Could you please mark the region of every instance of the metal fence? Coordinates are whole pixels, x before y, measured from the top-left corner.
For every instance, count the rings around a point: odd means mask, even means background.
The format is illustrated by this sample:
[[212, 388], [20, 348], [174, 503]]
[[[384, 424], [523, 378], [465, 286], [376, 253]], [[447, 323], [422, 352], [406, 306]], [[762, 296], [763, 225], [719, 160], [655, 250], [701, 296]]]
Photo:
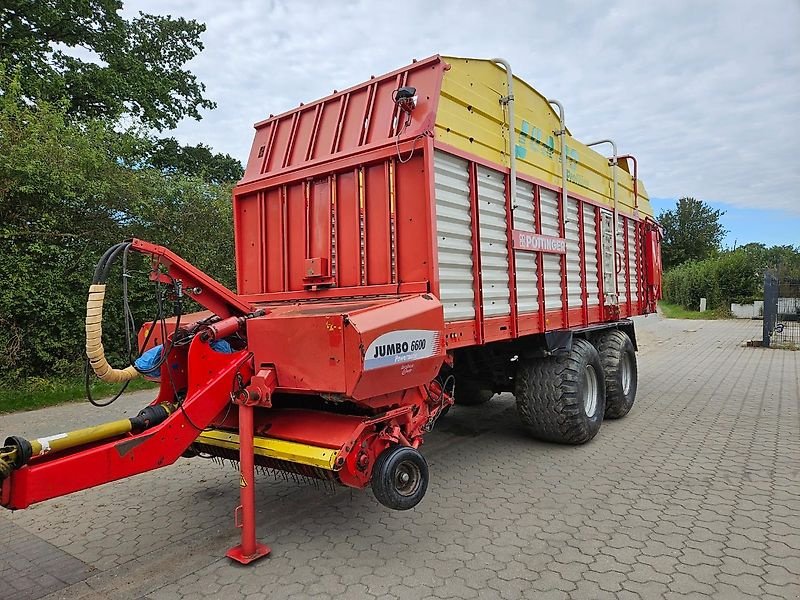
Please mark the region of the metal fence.
[[764, 275], [763, 343], [763, 347], [800, 349], [800, 278], [781, 277], [779, 269], [768, 269]]

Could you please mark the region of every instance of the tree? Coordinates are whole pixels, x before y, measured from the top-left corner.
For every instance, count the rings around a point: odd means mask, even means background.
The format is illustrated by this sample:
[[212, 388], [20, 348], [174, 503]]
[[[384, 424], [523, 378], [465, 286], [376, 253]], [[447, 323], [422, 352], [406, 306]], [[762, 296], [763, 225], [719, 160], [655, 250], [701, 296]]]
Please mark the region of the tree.
[[702, 260], [710, 257], [719, 251], [723, 237], [727, 232], [720, 222], [721, 216], [725, 214], [722, 210], [714, 209], [704, 202], [690, 197], [685, 197], [677, 200], [675, 209], [661, 212], [658, 219], [664, 230], [664, 237], [662, 241], [662, 255], [665, 269], [671, 268], [690, 260]]
[[198, 176], [208, 182], [217, 184], [235, 182], [242, 178], [244, 171], [241, 162], [227, 154], [213, 153], [210, 147], [203, 144], [182, 146], [173, 138], [165, 138], [155, 142], [149, 161], [153, 167], [160, 170], [166, 174], [180, 174]]
[[777, 245], [769, 247], [762, 243], [749, 243], [740, 247], [739, 249], [751, 256], [754, 262], [760, 270], [767, 268], [777, 268], [782, 276], [790, 278], [800, 278], [800, 246], [796, 247], [789, 245]]
[[[116, 0], [5, 0], [0, 9], [0, 283], [0, 380], [12, 380], [32, 376], [77, 373], [81, 361], [83, 340], [82, 321], [87, 285], [99, 256], [110, 244], [135, 236], [168, 246], [226, 285], [234, 285], [232, 218], [230, 200], [232, 183], [241, 177], [243, 167], [237, 160], [203, 145], [183, 146], [173, 139], [157, 140], [144, 131], [174, 126], [184, 116], [199, 118], [199, 109], [215, 106], [203, 96], [204, 87], [184, 66], [203, 48], [198, 37], [205, 27], [193, 21], [141, 14], [130, 21], [118, 15], [122, 3]], [[137, 319], [153, 318], [153, 289], [143, 276], [130, 279], [130, 303]], [[103, 327], [111, 360], [120, 361], [124, 337], [122, 311], [108, 310]], [[130, 271], [146, 272], [149, 263], [140, 255], [131, 255]], [[109, 280], [110, 298], [119, 292], [119, 265]]]
[[119, 15], [123, 3], [119, 0], [5, 0], [0, 11], [0, 61], [18, 68], [24, 97], [34, 102], [42, 100], [55, 104], [66, 100], [70, 117], [104, 118], [113, 121], [124, 115], [130, 115], [145, 125], [159, 130], [175, 127], [183, 117], [201, 118], [199, 108], [212, 109], [215, 104], [203, 96], [206, 87], [184, 66], [204, 48], [199, 38], [206, 26], [191, 20], [138, 13], [138, 17], [128, 20]]
[[[83, 341], [82, 321], [87, 286], [99, 255], [112, 244], [131, 237], [139, 237], [168, 246], [228, 286], [234, 285], [232, 218], [230, 204], [231, 183], [216, 184], [194, 174], [168, 173], [148, 165], [147, 159], [152, 150], [152, 141], [134, 131], [120, 132], [103, 119], [68, 119], [65, 107], [41, 101], [34, 105], [22, 101], [18, 78], [5, 77], [0, 64], [0, 87], [8, 91], [0, 96], [0, 296], [0, 379], [13, 379], [35, 375], [74, 372], [80, 363]], [[131, 303], [137, 319], [152, 318], [152, 290], [144, 277], [131, 278]], [[123, 360], [113, 352], [123, 348], [124, 330], [121, 310], [108, 310], [103, 323], [110, 357]], [[110, 278], [110, 297], [118, 297], [118, 271]], [[146, 272], [148, 262], [135, 254], [130, 260], [139, 262], [131, 269]]]

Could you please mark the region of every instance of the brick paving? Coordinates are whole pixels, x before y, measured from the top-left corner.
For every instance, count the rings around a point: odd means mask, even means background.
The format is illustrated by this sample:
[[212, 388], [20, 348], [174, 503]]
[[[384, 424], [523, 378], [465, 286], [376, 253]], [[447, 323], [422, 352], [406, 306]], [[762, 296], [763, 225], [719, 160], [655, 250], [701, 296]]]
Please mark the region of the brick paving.
[[[422, 447], [431, 467], [431, 484], [424, 502], [409, 512], [393, 512], [377, 504], [369, 493], [339, 489], [332, 494], [309, 487], [265, 478], [258, 480], [259, 537], [273, 547], [272, 557], [245, 568], [229, 562], [223, 552], [238, 540], [231, 520], [238, 492], [236, 471], [200, 459], [182, 460], [172, 467], [37, 505], [25, 511], [0, 513], [0, 599], [124, 599], [344, 597], [355, 598], [721, 598], [800, 599], [800, 352], [742, 347], [742, 342], [759, 334], [749, 321], [680, 321], [638, 318], [640, 383], [637, 403], [626, 419], [605, 423], [596, 439], [582, 447], [555, 446], [530, 440], [519, 425], [511, 396], [503, 395], [481, 408], [455, 407]], [[34, 436], [132, 414], [147, 401], [147, 392], [125, 396], [109, 410], [72, 405], [0, 417], [0, 433]]]

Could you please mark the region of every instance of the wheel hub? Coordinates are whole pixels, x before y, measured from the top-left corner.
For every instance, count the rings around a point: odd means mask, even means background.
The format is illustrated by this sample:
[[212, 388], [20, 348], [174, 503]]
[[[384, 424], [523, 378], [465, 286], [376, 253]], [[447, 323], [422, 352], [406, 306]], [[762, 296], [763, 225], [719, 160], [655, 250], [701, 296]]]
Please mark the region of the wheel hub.
[[632, 369], [630, 357], [627, 353], [623, 353], [620, 363], [619, 368], [621, 382], [622, 392], [624, 396], [628, 395], [630, 391], [632, 382]]
[[415, 493], [419, 485], [421, 478], [421, 474], [418, 466], [410, 461], [403, 461], [397, 467], [395, 477], [395, 487], [398, 493], [404, 496], [410, 496]]
[[584, 372], [583, 401], [585, 413], [589, 418], [593, 417], [597, 409], [598, 395], [599, 389], [596, 371], [592, 365], [586, 365]]

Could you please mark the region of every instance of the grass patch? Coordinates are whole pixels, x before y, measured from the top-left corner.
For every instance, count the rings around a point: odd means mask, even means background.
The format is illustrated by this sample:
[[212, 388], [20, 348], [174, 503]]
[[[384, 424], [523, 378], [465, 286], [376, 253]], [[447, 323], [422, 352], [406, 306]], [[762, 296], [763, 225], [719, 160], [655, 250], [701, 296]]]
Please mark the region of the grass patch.
[[687, 309], [679, 305], [667, 303], [662, 301], [658, 304], [663, 315], [668, 318], [698, 320], [709, 320], [729, 318], [729, 314], [722, 309], [709, 310], [702, 312]]
[[[7, 413], [32, 410], [69, 402], [86, 401], [84, 378], [80, 377], [53, 379], [39, 378], [30, 378], [26, 380], [17, 382], [0, 382], [0, 414]], [[107, 398], [116, 394], [119, 389], [119, 384], [110, 384], [95, 380], [92, 386], [92, 394], [95, 399]], [[138, 378], [130, 382], [125, 392], [155, 388], [158, 384]]]

